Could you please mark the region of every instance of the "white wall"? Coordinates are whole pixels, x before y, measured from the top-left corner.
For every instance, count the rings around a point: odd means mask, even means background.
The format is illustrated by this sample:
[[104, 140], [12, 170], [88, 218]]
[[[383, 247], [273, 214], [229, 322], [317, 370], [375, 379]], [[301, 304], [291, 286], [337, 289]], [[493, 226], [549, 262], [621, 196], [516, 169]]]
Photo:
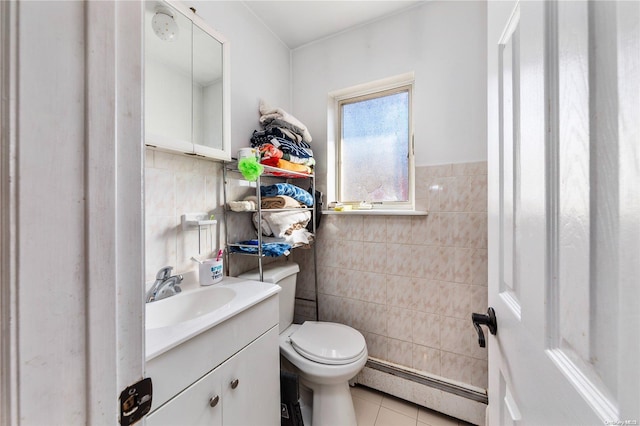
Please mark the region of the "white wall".
[[259, 128], [259, 118], [258, 105], [261, 97], [268, 101], [271, 105], [278, 106], [290, 111], [290, 50], [266, 28], [242, 2], [232, 1], [183, 1], [186, 6], [196, 8], [197, 14], [211, 26], [223, 34], [230, 41], [231, 55], [231, 134], [232, 156], [241, 147], [249, 146], [249, 140], [253, 131]]
[[[317, 253], [320, 319], [347, 324], [362, 331], [371, 356], [472, 387], [487, 387], [487, 353], [475, 345], [476, 337], [468, 322], [469, 313], [486, 304], [486, 3], [482, 1], [433, 1], [394, 16], [297, 49], [292, 52], [292, 94], [293, 112], [309, 129], [313, 137], [312, 147], [317, 158], [320, 185], [327, 170], [327, 109], [329, 92], [410, 72], [415, 74], [414, 106], [417, 206], [431, 211], [428, 217], [417, 217], [327, 216], [319, 230], [316, 247]], [[468, 412], [458, 404], [454, 408], [440, 401], [448, 398], [425, 398], [431, 390], [422, 385], [394, 386], [389, 379], [367, 384], [385, 392], [478, 424], [481, 420], [482, 404], [477, 404], [473, 412]], [[299, 296], [314, 297], [313, 281], [301, 274], [298, 278]], [[347, 277], [348, 286], [336, 287], [337, 277]], [[297, 314], [302, 317], [307, 306], [299, 302]], [[295, 252], [297, 262], [305, 253]], [[310, 270], [309, 263], [303, 264], [302, 271]]]
[[333, 91], [411, 71], [415, 71], [415, 149], [417, 166], [486, 161], [486, 3], [482, 1], [434, 1], [389, 18], [342, 33], [337, 36], [301, 47], [292, 52], [292, 87], [293, 113], [309, 128], [314, 140], [312, 145], [318, 161], [318, 173], [323, 174], [326, 170], [327, 93]]

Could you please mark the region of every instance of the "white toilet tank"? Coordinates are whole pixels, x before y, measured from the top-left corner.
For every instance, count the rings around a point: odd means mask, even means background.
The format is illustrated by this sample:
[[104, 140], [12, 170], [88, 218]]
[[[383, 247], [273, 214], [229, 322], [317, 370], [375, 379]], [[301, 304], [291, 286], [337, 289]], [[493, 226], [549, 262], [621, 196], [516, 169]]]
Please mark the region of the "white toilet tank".
[[[300, 270], [299, 265], [294, 262], [274, 262], [263, 267], [263, 281], [279, 285], [283, 288], [279, 294], [279, 334], [293, 323], [295, 304], [296, 282], [297, 274]], [[237, 277], [251, 280], [260, 281], [259, 272], [257, 268], [241, 274]]]

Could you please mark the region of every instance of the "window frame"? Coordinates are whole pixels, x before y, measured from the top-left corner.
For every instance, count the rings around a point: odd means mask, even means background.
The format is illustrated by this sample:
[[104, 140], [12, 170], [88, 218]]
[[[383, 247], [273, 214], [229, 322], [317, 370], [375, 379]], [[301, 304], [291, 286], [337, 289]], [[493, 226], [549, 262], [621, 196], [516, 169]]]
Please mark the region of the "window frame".
[[405, 77], [399, 81], [395, 78], [395, 83], [389, 84], [388, 80], [370, 83], [363, 90], [360, 86], [342, 91], [340, 95], [334, 96], [335, 120], [335, 181], [335, 194], [337, 200], [348, 203], [359, 202], [363, 200], [341, 200], [342, 182], [341, 170], [342, 166], [342, 131], [343, 127], [342, 106], [404, 92], [408, 92], [408, 145], [407, 149], [408, 157], [407, 165], [408, 169], [408, 201], [385, 201], [371, 202], [373, 209], [388, 210], [415, 210], [415, 195], [414, 132], [413, 121], [414, 84], [413, 77], [408, 81]]

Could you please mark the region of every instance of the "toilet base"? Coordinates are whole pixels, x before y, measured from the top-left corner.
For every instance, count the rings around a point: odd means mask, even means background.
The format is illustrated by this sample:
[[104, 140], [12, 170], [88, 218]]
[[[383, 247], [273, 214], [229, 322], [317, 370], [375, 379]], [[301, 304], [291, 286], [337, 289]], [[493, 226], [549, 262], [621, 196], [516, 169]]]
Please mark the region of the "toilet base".
[[337, 425], [346, 426], [357, 426], [355, 411], [348, 382], [344, 382], [330, 385], [320, 385], [306, 381], [301, 376], [301, 384], [312, 392], [312, 401], [308, 401], [308, 395], [301, 391], [304, 406], [311, 402], [311, 426], [333, 426]]
[[308, 426], [312, 425], [312, 420], [313, 398], [313, 391], [305, 386], [300, 384], [300, 398], [299, 400], [301, 408], [304, 425]]

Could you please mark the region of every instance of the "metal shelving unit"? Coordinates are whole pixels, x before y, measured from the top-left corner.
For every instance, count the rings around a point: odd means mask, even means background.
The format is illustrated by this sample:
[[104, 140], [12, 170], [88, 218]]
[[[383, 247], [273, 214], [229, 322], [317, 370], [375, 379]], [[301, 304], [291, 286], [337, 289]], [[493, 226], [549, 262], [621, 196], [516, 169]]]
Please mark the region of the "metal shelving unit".
[[[257, 232], [257, 253], [233, 252], [229, 248], [236, 247], [248, 247], [255, 248], [256, 246], [237, 243], [229, 241], [229, 231], [227, 215], [232, 214], [252, 214], [257, 213], [261, 223], [263, 212], [292, 211], [307, 211], [311, 212], [312, 231], [314, 239], [311, 249], [313, 253], [314, 282], [315, 300], [297, 297], [297, 299], [315, 303], [315, 309], [316, 319], [319, 319], [318, 304], [317, 263], [315, 246], [316, 240], [316, 196], [315, 176], [311, 174], [295, 172], [264, 165], [264, 172], [256, 179], [256, 209], [236, 213], [228, 208], [228, 189], [229, 179], [234, 179], [242, 181], [247, 181], [237, 168], [237, 161], [224, 162], [223, 173], [223, 189], [224, 205], [225, 237], [226, 251], [225, 249], [227, 276], [231, 259], [235, 255], [257, 257], [260, 281], [263, 281], [263, 260], [265, 256], [263, 252], [263, 236], [260, 228]], [[315, 204], [311, 207], [275, 209], [262, 209], [261, 204], [262, 199], [260, 189], [263, 178], [279, 178], [288, 182], [300, 179], [307, 179], [311, 181], [311, 193]]]

